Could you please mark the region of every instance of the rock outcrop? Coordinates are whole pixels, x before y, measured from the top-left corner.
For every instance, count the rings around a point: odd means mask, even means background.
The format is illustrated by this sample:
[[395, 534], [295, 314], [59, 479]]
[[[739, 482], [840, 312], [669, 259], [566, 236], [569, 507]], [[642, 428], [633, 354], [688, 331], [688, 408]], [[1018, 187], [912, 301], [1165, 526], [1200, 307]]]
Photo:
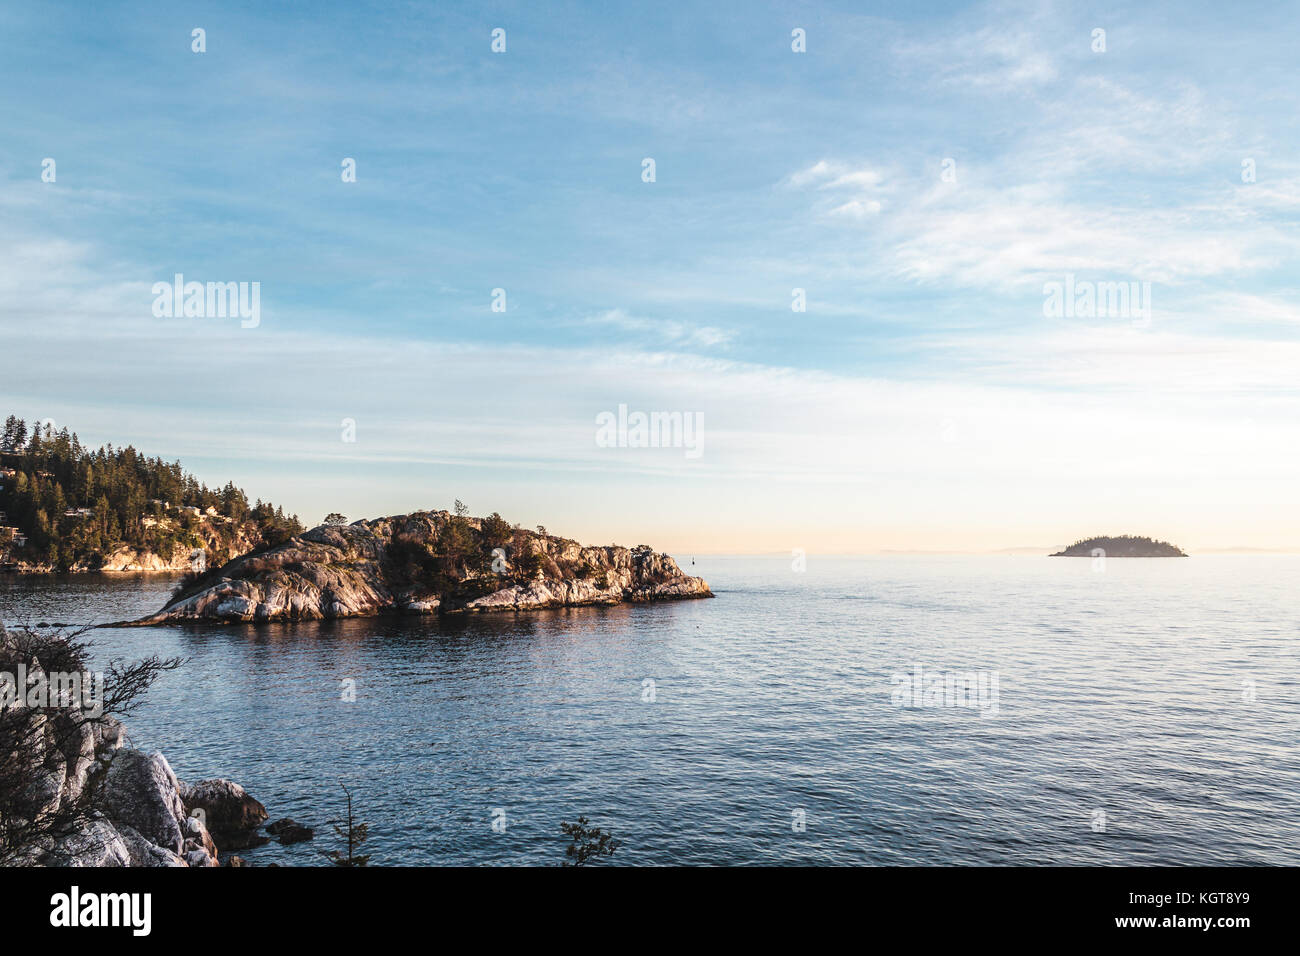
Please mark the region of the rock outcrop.
[[266, 826], [266, 833], [276, 837], [283, 846], [314, 839], [314, 829], [286, 817]]
[[713, 597], [705, 580], [683, 574], [672, 558], [643, 545], [631, 549], [617, 546], [584, 547], [571, 540], [509, 526], [497, 516], [480, 519], [437, 512], [419, 513], [337, 526], [319, 526], [276, 547], [239, 557], [189, 586], [157, 613], [133, 624], [158, 624], [192, 619], [251, 622], [329, 619], [396, 613], [431, 614], [507, 611]]
[[[55, 705], [34, 708], [8, 700], [0, 708], [0, 769], [5, 785], [0, 817], [0, 844], [31, 828], [32, 837], [1, 848], [19, 855], [7, 861], [18, 865], [85, 867], [122, 866], [218, 866], [220, 852], [253, 844], [258, 826], [268, 817], [264, 808], [238, 785], [225, 780], [207, 780], [188, 787], [176, 778], [164, 755], [124, 747], [125, 727], [113, 717], [79, 707]], [[41, 662], [0, 625], [0, 669], [11, 675], [21, 662], [30, 685], [46, 675]]]
[[264, 806], [248, 794], [239, 784], [226, 780], [218, 779], [199, 782], [192, 787], [180, 786], [180, 796], [187, 815], [204, 820], [215, 844], [220, 850], [245, 849], [270, 842], [258, 833], [258, 829], [268, 816]]
[[[223, 846], [206, 828], [202, 814], [187, 806], [182, 795], [197, 789], [228, 787], [243, 792], [236, 784], [221, 780], [203, 781], [190, 789], [176, 778], [163, 754], [120, 748], [115, 740], [105, 742], [105, 750], [96, 754], [97, 769], [86, 784], [101, 788], [93, 815], [70, 832], [33, 848], [22, 862], [28, 865], [80, 867], [143, 866], [218, 867], [221, 851], [253, 845], [248, 834], [256, 835], [256, 823], [250, 831], [237, 831], [228, 835], [240, 837]], [[32, 807], [36, 815], [57, 810], [63, 795], [55, 793], [44, 804]]]

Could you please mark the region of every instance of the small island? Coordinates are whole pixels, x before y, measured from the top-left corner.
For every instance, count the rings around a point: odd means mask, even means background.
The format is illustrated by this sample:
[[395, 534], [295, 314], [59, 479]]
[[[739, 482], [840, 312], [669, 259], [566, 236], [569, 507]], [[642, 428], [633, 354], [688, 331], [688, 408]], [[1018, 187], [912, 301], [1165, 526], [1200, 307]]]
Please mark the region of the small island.
[[1124, 535], [1095, 537], [1078, 541], [1061, 551], [1050, 556], [1094, 557], [1097, 550], [1106, 557], [1188, 557], [1179, 547], [1168, 542], [1140, 536]]

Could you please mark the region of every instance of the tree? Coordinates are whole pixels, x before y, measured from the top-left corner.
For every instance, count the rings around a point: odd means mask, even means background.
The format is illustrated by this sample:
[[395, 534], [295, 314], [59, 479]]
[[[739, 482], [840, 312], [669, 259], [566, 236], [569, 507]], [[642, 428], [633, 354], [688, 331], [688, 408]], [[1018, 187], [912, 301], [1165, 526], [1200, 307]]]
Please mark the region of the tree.
[[583, 816], [579, 816], [576, 824], [561, 822], [561, 830], [572, 839], [565, 852], [567, 859], [561, 866], [581, 866], [602, 856], [612, 856], [621, 843], [608, 832], [588, 826], [589, 820]]
[[490, 516], [483, 520], [481, 529], [487, 546], [491, 548], [505, 547], [510, 541], [512, 537], [512, 530], [510, 524], [497, 513], [493, 512]]
[[[279, 544], [304, 530], [296, 517], [286, 518], [281, 509], [263, 502], [250, 511], [245, 493], [230, 483], [216, 492], [184, 472], [179, 462], [167, 463], [158, 457], [148, 458], [129, 446], [116, 449], [110, 444], [91, 452], [69, 429], [37, 428], [29, 440], [24, 421], [10, 414], [0, 435], [0, 452], [18, 474], [0, 490], [0, 511], [29, 538], [22, 558], [32, 564], [47, 563], [55, 567], [94, 566], [107, 550], [121, 546], [153, 551], [168, 560], [176, 546], [199, 547], [209, 538], [217, 554], [244, 540], [265, 546]], [[217, 507], [228, 520], [211, 522], [176, 513], [170, 505], [200, 508]], [[65, 517], [65, 510], [93, 507], [93, 516]], [[147, 526], [142, 520], [147, 516], [156, 519]]]
[[337, 850], [322, 854], [337, 866], [348, 867], [365, 867], [370, 859], [369, 855], [356, 855], [355, 851], [368, 837], [368, 825], [356, 822], [353, 814], [351, 793], [347, 786], [339, 782], [345, 794], [347, 807], [346, 828], [340, 826], [341, 821], [330, 821], [336, 834], [346, 841], [347, 850], [346, 855]]
[[516, 525], [513, 530], [510, 548], [510, 565], [514, 572], [514, 579], [520, 583], [527, 583], [535, 579], [543, 567], [542, 557], [534, 545], [535, 539], [531, 534]]
[[7, 453], [16, 454], [21, 452], [26, 442], [27, 434], [27, 427], [25, 421], [10, 414], [5, 421], [3, 436], [0, 440], [0, 451]]
[[325, 517], [324, 522], [325, 525], [336, 527], [348, 524], [347, 517], [340, 513], [332, 512]]

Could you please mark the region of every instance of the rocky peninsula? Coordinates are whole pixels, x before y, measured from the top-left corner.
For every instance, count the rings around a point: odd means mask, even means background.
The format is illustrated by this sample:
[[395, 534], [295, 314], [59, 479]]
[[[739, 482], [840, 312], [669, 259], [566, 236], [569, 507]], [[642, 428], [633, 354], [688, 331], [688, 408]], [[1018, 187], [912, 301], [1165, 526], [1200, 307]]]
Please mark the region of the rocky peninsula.
[[585, 547], [573, 540], [510, 525], [496, 514], [486, 518], [469, 517], [460, 506], [456, 512], [429, 511], [379, 519], [321, 525], [279, 545], [248, 553], [191, 581], [154, 615], [126, 624], [151, 625], [182, 621], [266, 622], [360, 617], [394, 613], [443, 614], [525, 610], [713, 597], [706, 581], [683, 574], [673, 559], [644, 545], [633, 548], [615, 546]]
[[1050, 555], [1057, 556], [1095, 557], [1098, 550], [1106, 557], [1187, 557], [1186, 553], [1171, 543], [1146, 537], [1124, 535], [1095, 537], [1078, 541], [1061, 551]]

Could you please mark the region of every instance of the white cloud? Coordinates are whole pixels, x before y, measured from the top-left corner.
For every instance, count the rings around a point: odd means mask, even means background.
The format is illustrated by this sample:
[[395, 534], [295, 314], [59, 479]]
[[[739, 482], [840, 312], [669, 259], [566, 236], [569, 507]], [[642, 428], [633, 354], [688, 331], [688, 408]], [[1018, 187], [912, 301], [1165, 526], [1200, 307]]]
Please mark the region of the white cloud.
[[716, 327], [693, 325], [676, 320], [654, 319], [631, 315], [624, 310], [616, 308], [604, 311], [585, 320], [590, 325], [610, 328], [625, 332], [640, 334], [647, 345], [663, 347], [712, 348], [728, 345], [735, 336], [733, 331]]
[[865, 220], [877, 216], [884, 209], [882, 200], [888, 191], [885, 174], [878, 169], [822, 159], [813, 165], [789, 175], [786, 181], [789, 186], [799, 189], [814, 187], [820, 192], [827, 193], [827, 198], [816, 201], [816, 208], [822, 216], [855, 220]]
[[877, 215], [881, 212], [882, 204], [875, 200], [852, 200], [830, 210], [830, 216], [841, 216], [856, 219], [866, 219]]

